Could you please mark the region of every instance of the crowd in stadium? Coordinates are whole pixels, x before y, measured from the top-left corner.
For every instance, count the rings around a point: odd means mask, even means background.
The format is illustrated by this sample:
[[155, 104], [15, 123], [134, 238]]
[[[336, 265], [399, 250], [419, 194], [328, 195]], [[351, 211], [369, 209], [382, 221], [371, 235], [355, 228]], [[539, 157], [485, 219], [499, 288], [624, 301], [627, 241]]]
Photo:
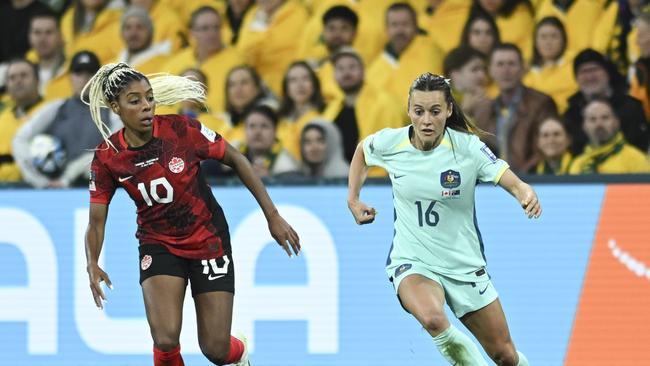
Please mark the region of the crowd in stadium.
[[[460, 107], [480, 127], [482, 140], [517, 173], [552, 174], [650, 173], [648, 154], [650, 140], [650, 9], [643, 0], [260, 0], [13, 0], [0, 3], [0, 183], [25, 183], [35, 187], [65, 187], [85, 183], [94, 149], [102, 140], [80, 95], [85, 84], [104, 63], [125, 62], [145, 74], [165, 72], [194, 78], [206, 85], [206, 104], [188, 101], [172, 107], [158, 107], [155, 114], [183, 114], [197, 119], [220, 134], [247, 157], [260, 177], [347, 177], [349, 163], [359, 141], [380, 129], [407, 125], [407, 90], [417, 76], [428, 71], [448, 77]], [[211, 176], [232, 175], [223, 165], [207, 163], [204, 170]], [[103, 118], [115, 132], [123, 126], [107, 108]], [[370, 176], [384, 177], [385, 172], [371, 170]]]

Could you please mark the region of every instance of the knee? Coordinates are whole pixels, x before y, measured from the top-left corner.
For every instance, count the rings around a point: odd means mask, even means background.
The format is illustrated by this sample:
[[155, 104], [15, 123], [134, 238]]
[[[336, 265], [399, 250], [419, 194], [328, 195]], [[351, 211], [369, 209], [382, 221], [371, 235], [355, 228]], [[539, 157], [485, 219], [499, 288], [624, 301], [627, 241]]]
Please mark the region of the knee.
[[200, 347], [203, 354], [209, 361], [216, 365], [225, 365], [227, 359], [229, 355], [230, 347], [230, 343], [228, 340], [224, 341], [219, 340], [207, 343], [201, 343]]
[[516, 366], [518, 363], [518, 356], [516, 350], [512, 344], [508, 344], [497, 348], [489, 352], [490, 357], [497, 365], [502, 366]]
[[179, 342], [178, 338], [174, 339], [173, 337], [161, 337], [159, 338], [154, 338], [154, 346], [159, 350], [164, 352], [168, 352], [173, 350], [177, 347], [179, 346]]
[[419, 318], [422, 325], [429, 333], [435, 334], [439, 333], [443, 331], [449, 327], [449, 323], [447, 318], [443, 312], [431, 311], [421, 315]]

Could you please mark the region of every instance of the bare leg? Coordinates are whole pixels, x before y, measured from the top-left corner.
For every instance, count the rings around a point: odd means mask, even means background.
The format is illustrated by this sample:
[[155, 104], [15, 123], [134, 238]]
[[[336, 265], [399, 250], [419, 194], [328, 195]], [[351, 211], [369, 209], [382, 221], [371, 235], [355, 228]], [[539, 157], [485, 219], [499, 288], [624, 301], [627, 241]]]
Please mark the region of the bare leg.
[[233, 294], [229, 292], [217, 291], [219, 292], [209, 292], [196, 295], [194, 299], [197, 316], [199, 345], [204, 355], [213, 363], [217, 365], [223, 365], [228, 357], [230, 349], [230, 338], [233, 304]]
[[436, 282], [421, 275], [413, 274], [403, 279], [399, 286], [398, 292], [404, 306], [422, 325], [428, 331], [441, 354], [453, 365], [464, 366], [482, 366], [486, 364], [477, 347], [466, 335], [450, 324], [444, 311], [444, 289]]
[[400, 298], [405, 309], [411, 313], [429, 333], [433, 338], [448, 328], [450, 324], [446, 316], [444, 309], [444, 305], [445, 301], [443, 288], [436, 282], [421, 275], [415, 274], [408, 276], [401, 281], [398, 291]]
[[144, 299], [147, 318], [155, 347], [162, 351], [170, 351], [178, 346], [182, 322], [182, 311], [186, 285], [185, 279], [176, 276], [160, 275], [156, 275], [145, 280], [142, 284], [142, 288]]
[[510, 335], [506, 319], [502, 307], [498, 298], [493, 302], [479, 310], [466, 314], [460, 319], [463, 323], [475, 336], [491, 359], [499, 366], [516, 366], [518, 363], [518, 355]]

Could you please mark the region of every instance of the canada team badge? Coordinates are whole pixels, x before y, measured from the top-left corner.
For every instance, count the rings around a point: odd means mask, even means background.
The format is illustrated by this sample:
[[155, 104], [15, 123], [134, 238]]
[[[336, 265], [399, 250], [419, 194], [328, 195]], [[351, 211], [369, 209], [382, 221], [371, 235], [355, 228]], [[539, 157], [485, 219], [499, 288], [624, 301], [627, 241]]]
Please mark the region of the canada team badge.
[[141, 268], [143, 271], [148, 269], [150, 266], [152, 262], [152, 257], [149, 255], [144, 255], [141, 261]]
[[168, 165], [170, 170], [174, 173], [179, 173], [183, 171], [184, 169], [185, 164], [183, 160], [182, 159], [177, 157], [173, 157], [170, 161]]

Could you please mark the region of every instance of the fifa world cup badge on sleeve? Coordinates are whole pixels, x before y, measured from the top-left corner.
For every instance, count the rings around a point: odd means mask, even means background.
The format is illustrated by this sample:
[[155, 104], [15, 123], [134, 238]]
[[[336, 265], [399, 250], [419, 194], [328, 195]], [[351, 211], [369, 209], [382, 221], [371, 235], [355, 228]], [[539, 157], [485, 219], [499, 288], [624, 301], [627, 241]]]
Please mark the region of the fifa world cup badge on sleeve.
[[497, 161], [497, 157], [496, 156], [487, 145], [484, 145], [480, 150], [491, 160], [489, 161], [495, 162]]
[[95, 171], [91, 170], [90, 169], [89, 178], [89, 190], [92, 191], [96, 191], [96, 185], [95, 183], [96, 175]]
[[461, 182], [461, 177], [459, 172], [452, 170], [448, 170], [441, 173], [440, 178], [440, 183], [443, 188], [451, 189], [460, 186]]
[[211, 142], [215, 142], [217, 133], [215, 132], [209, 128], [202, 124], [201, 125], [201, 133]]

